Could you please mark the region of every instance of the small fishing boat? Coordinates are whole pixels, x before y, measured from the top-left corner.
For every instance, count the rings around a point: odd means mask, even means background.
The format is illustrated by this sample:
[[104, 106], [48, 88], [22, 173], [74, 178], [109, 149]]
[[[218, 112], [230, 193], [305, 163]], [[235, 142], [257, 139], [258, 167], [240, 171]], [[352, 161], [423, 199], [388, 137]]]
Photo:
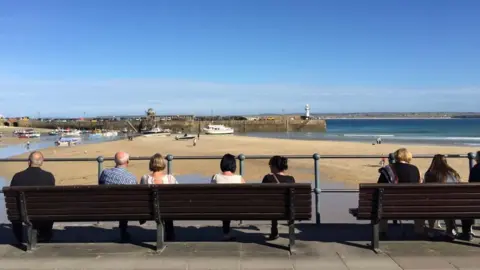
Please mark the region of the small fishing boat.
[[56, 136], [60, 133], [58, 131], [54, 130], [52, 132], [51, 130], [48, 134], [51, 136]]
[[76, 145], [81, 142], [81, 139], [77, 137], [61, 137], [59, 140], [55, 141], [55, 145], [58, 146], [71, 146]]
[[21, 131], [17, 133], [18, 138], [38, 138], [42, 135], [38, 132], [37, 132], [33, 129], [27, 129], [22, 131]]
[[197, 136], [189, 134], [185, 134], [183, 135], [179, 135], [175, 136], [175, 140], [190, 140], [195, 138]]
[[142, 135], [145, 137], [164, 137], [169, 136], [171, 135], [170, 130], [164, 130], [160, 128], [157, 127], [150, 130], [148, 130], [142, 131]]
[[205, 134], [212, 135], [219, 135], [232, 134], [234, 133], [234, 129], [223, 125], [216, 125], [210, 124], [206, 127], [208, 128], [203, 128]]

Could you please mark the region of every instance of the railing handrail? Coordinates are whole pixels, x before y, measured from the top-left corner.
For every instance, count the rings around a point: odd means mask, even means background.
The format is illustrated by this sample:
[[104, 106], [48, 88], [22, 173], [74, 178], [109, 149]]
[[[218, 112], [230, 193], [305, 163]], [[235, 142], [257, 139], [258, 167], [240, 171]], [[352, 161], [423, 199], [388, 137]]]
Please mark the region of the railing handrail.
[[[368, 159], [389, 158], [389, 155], [324, 155], [318, 154], [321, 159]], [[45, 161], [56, 162], [90, 162], [97, 161], [101, 157], [105, 161], [114, 161], [114, 157], [105, 157], [102, 156], [98, 157], [76, 158], [45, 158]], [[182, 156], [168, 155], [164, 157], [166, 158], [169, 156], [176, 160], [210, 160], [221, 159], [224, 155], [215, 155], [207, 156], [209, 155], [193, 156]], [[246, 155], [242, 154], [237, 157], [243, 156], [245, 160], [248, 159], [270, 159], [273, 155]], [[465, 154], [443, 154], [448, 158], [474, 158], [475, 154], [471, 153]], [[292, 159], [312, 159], [313, 155], [282, 155], [285, 157]], [[28, 161], [28, 158], [2, 158], [0, 162], [21, 162]], [[130, 156], [130, 160], [149, 160], [152, 156]], [[419, 155], [414, 155], [413, 158], [433, 158], [435, 154], [421, 154]]]
[[[321, 219], [320, 212], [320, 195], [322, 192], [331, 193], [352, 193], [359, 191], [355, 189], [321, 189], [320, 184], [320, 161], [326, 159], [374, 159], [383, 158], [388, 159], [389, 164], [396, 162], [393, 153], [386, 155], [321, 155], [317, 153], [310, 155], [285, 155], [283, 156], [292, 159], [311, 159], [314, 163], [314, 188], [312, 189], [315, 199], [315, 215], [316, 223], [319, 224]], [[97, 162], [98, 175], [99, 179], [103, 169], [104, 161], [113, 161], [114, 157], [109, 157], [97, 156], [99, 157], [81, 158], [46, 158], [45, 161], [52, 162]], [[172, 174], [172, 165], [174, 160], [217, 160], [222, 158], [223, 156], [219, 155], [205, 156], [176, 156], [169, 154], [164, 157], [167, 161], [167, 173]], [[243, 176], [245, 171], [245, 160], [263, 160], [270, 159], [272, 155], [247, 155], [241, 154], [236, 157], [239, 161], [239, 174]], [[468, 158], [468, 165], [470, 169], [473, 167], [475, 157], [475, 153], [469, 153], [465, 154], [446, 154], [445, 156], [449, 158]], [[6, 159], [0, 159], [0, 162], [26, 162], [28, 158], [8, 158]], [[130, 161], [138, 160], [145, 161], [150, 159], [150, 156], [130, 156]], [[420, 155], [415, 155], [414, 158], [433, 158], [434, 154], [422, 154]]]

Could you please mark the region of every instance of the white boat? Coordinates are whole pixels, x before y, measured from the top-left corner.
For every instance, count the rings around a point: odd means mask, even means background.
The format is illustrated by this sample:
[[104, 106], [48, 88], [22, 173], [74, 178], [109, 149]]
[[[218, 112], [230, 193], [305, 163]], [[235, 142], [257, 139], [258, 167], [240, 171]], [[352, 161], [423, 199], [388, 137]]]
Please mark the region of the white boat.
[[170, 130], [164, 130], [160, 128], [157, 127], [150, 130], [148, 130], [142, 131], [142, 133], [143, 137], [164, 137], [169, 136], [171, 135]]
[[58, 131], [54, 130], [52, 132], [51, 130], [48, 134], [51, 136], [55, 136], [59, 134]]
[[77, 144], [80, 143], [81, 139], [77, 137], [61, 137], [59, 140], [55, 141], [55, 145], [58, 146], [72, 146]]
[[109, 131], [102, 134], [104, 137], [113, 137], [118, 136], [118, 132], [116, 131]]
[[68, 131], [64, 131], [66, 132], [62, 134], [62, 136], [69, 137], [77, 137], [81, 136], [81, 131], [79, 130], [66, 130]]
[[186, 134], [182, 135], [179, 135], [175, 136], [175, 140], [188, 140], [193, 139], [197, 136], [194, 135]]
[[223, 125], [216, 125], [210, 124], [206, 127], [208, 128], [203, 128], [205, 134], [212, 135], [219, 135], [232, 134], [234, 133], [234, 129]]
[[35, 132], [34, 129], [25, 129], [27, 130], [20, 131], [16, 133], [19, 138], [38, 138], [42, 135], [38, 132]]

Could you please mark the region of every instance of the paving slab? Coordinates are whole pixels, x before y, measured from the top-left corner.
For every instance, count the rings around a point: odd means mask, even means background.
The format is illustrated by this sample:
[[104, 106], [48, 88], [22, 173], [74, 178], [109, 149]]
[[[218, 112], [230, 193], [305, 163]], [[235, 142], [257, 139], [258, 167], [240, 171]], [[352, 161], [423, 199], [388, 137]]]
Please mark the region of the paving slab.
[[407, 270], [429, 269], [444, 270], [448, 270], [457, 269], [456, 267], [440, 256], [392, 256], [393, 261], [394, 261], [403, 269]]

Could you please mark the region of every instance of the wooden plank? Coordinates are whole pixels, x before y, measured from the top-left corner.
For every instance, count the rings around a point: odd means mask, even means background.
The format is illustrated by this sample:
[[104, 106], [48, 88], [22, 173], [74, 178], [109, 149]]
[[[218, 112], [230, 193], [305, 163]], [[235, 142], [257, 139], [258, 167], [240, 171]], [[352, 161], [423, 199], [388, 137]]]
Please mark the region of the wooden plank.
[[258, 184], [224, 184], [220, 185], [210, 184], [193, 184], [171, 185], [96, 185], [66, 186], [60, 186], [48, 187], [44, 186], [30, 187], [5, 187], [2, 189], [5, 194], [12, 192], [17, 192], [21, 191], [25, 192], [34, 191], [52, 191], [56, 192], [59, 191], [66, 192], [70, 191], [111, 190], [149, 190], [156, 189], [160, 191], [167, 190], [191, 190], [198, 192], [201, 190], [275, 190], [287, 190], [290, 188], [298, 189], [300, 193], [303, 190], [311, 190], [311, 185], [306, 183], [288, 184]]
[[[427, 212], [431, 211], [438, 212], [444, 211], [445, 212], [480, 212], [480, 206], [465, 206], [467, 205], [459, 206], [448, 206], [445, 205], [441, 206], [384, 206], [382, 209], [383, 213], [392, 212]], [[360, 207], [358, 212], [366, 212], [371, 210], [371, 207]]]
[[[269, 195], [254, 194], [234, 195], [230, 195], [218, 194], [212, 195], [194, 194], [186, 196], [180, 196], [175, 194], [161, 195], [161, 201], [173, 201], [216, 200], [245, 201], [249, 200], [256, 201], [274, 200], [281, 201], [286, 200], [284, 195], [279, 195], [275, 194]], [[28, 197], [27, 201], [31, 203], [66, 202], [109, 202], [113, 203], [126, 201], [126, 197], [120, 196], [88, 196], [78, 197], [74, 196], [60, 197], [45, 197]], [[128, 200], [135, 201], [152, 201], [151, 195], [150, 197], [133, 195], [128, 197]], [[311, 201], [311, 194], [296, 196], [296, 201]], [[8, 202], [15, 202], [14, 198], [6, 200]]]
[[[480, 205], [480, 199], [457, 199], [451, 200], [435, 199], [429, 200], [431, 199], [425, 199], [423, 200], [388, 200], [383, 202], [383, 206], [440, 206], [444, 205], [449, 206], [461, 206], [463, 205], [467, 206]], [[374, 204], [370, 201], [359, 201], [359, 207], [370, 207]]]
[[[469, 219], [471, 218], [476, 219], [480, 218], [480, 213], [476, 212], [467, 212], [461, 213], [449, 212], [451, 213], [445, 212], [419, 212], [417, 213], [386, 213], [382, 215], [383, 218], [392, 220], [393, 219], [405, 220], [422, 219]], [[367, 214], [359, 213], [357, 219], [364, 220], [369, 220], [374, 216]]]
[[[418, 200], [435, 199], [439, 200], [440, 199], [448, 200], [455, 199], [480, 199], [480, 193], [439, 193], [437, 194], [384, 194], [383, 198], [384, 201], [391, 200]], [[373, 199], [370, 195], [360, 194], [359, 197], [359, 201], [368, 201]]]
[[[246, 212], [265, 213], [286, 213], [287, 209], [286, 207], [275, 207], [253, 206], [247, 207], [243, 206], [215, 207], [197, 207], [193, 206], [189, 207], [161, 207], [160, 208], [162, 215], [168, 213], [200, 214], [215, 213], [242, 213]], [[47, 216], [52, 215], [69, 215], [67, 214], [75, 215], [116, 214], [153, 214], [153, 208], [149, 207], [148, 208], [140, 207], [129, 207], [127, 208], [93, 208], [49, 209], [30, 209], [28, 212], [29, 216], [39, 215], [43, 215]], [[297, 207], [294, 209], [300, 213], [307, 213], [311, 211], [311, 207]], [[7, 214], [19, 213], [17, 211], [7, 210]]]
[[[281, 213], [276, 214], [254, 213], [221, 213], [201, 215], [193, 215], [177, 213], [175, 214], [168, 214], [162, 215], [162, 218], [176, 220], [193, 220], [197, 221], [202, 220], [269, 220], [275, 219], [280, 220], [288, 220], [288, 216]], [[131, 220], [131, 221], [146, 220], [153, 220], [153, 216], [149, 215], [102, 215], [62, 215], [40, 216], [33, 215], [29, 217], [33, 221], [54, 221], [58, 222], [67, 221], [83, 222], [106, 221]], [[311, 219], [311, 214], [300, 214], [296, 216], [296, 220], [307, 220]], [[17, 216], [9, 216], [9, 220], [19, 220]]]
[[[152, 203], [151, 201], [126, 201], [122, 202], [113, 203], [109, 202], [64, 202], [60, 204], [55, 202], [53, 203], [32, 203], [28, 205], [28, 209], [48, 209], [52, 208], [57, 209], [70, 209], [94, 207], [97, 208], [112, 208], [135, 207], [151, 207]], [[217, 201], [201, 201], [192, 200], [190, 201], [162, 201], [161, 203], [162, 207], [183, 207], [187, 206], [210, 207], [233, 206], [239, 205], [244, 206], [256, 206], [260, 205], [265, 206], [288, 206], [288, 203], [284, 201], [272, 201], [268, 200], [258, 201], [252, 201], [250, 200], [241, 202], [237, 201]], [[297, 201], [294, 206], [303, 207], [307, 207], [311, 206], [311, 201]], [[7, 203], [5, 208], [15, 210], [17, 209], [16, 203]]]

